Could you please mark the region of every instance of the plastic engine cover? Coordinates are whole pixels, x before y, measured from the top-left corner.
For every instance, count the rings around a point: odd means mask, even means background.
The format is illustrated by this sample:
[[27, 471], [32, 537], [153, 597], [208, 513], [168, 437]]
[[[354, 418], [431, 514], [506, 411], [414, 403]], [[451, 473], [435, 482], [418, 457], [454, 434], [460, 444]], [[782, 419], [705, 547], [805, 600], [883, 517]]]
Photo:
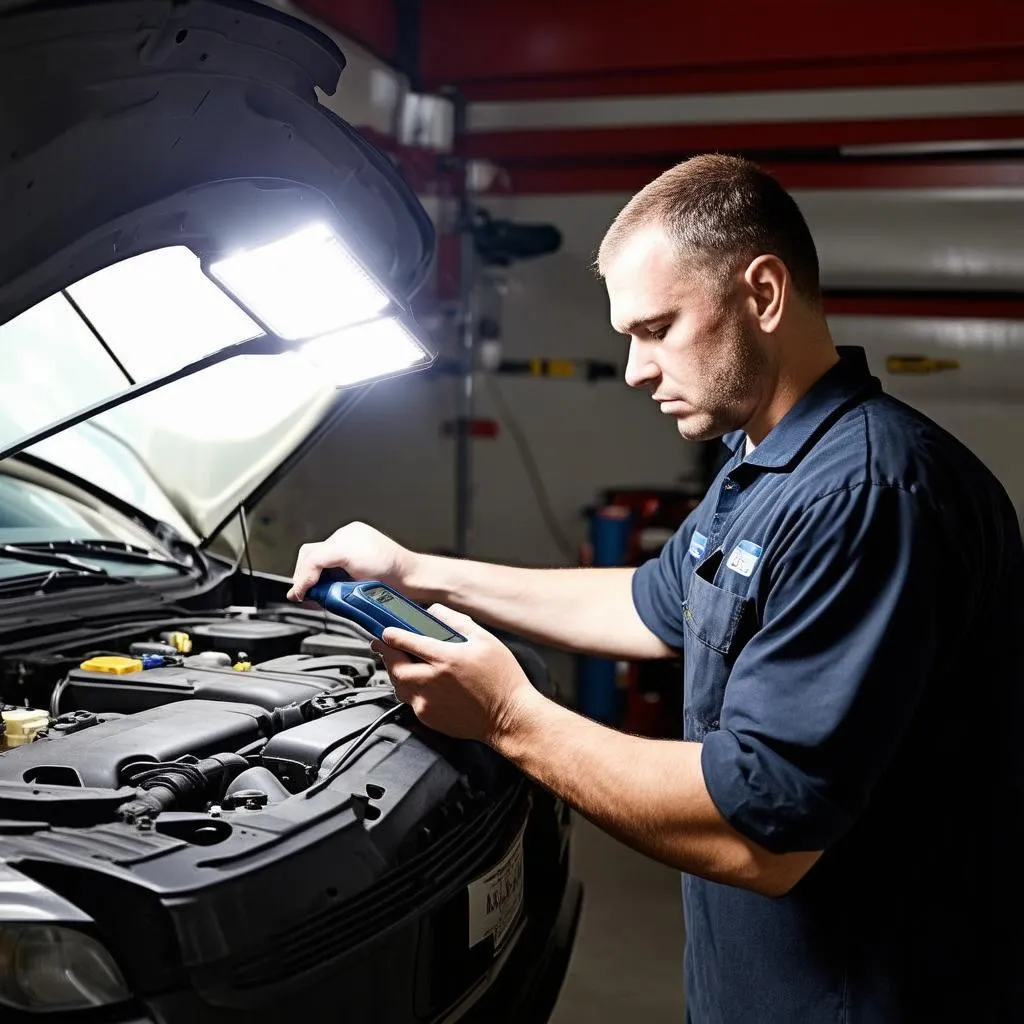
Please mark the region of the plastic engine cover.
[[244, 652], [252, 663], [263, 662], [294, 652], [299, 648], [301, 640], [310, 634], [309, 627], [271, 621], [240, 619], [194, 625], [188, 629], [192, 642], [192, 652], [219, 651], [226, 652], [233, 658]]
[[307, 699], [325, 691], [340, 688], [351, 688], [354, 677], [338, 672], [321, 675], [313, 673], [278, 675], [263, 670], [242, 672], [231, 669], [167, 666], [121, 675], [78, 669], [71, 670], [60, 704], [61, 711], [81, 709], [102, 713], [118, 712], [132, 714], [173, 702], [191, 699], [248, 703], [270, 710]]
[[331, 754], [342, 751], [364, 729], [381, 714], [381, 709], [376, 703], [369, 703], [299, 725], [275, 736], [268, 742], [262, 753], [262, 762], [291, 792], [297, 792], [315, 781], [322, 763]]
[[266, 710], [249, 704], [192, 700], [174, 703], [127, 717], [104, 722], [70, 735], [44, 738], [0, 755], [0, 781], [94, 787], [116, 788], [121, 784], [120, 773], [125, 765], [140, 761], [171, 761], [189, 754], [199, 758], [225, 752], [232, 752], [271, 734], [271, 720]]

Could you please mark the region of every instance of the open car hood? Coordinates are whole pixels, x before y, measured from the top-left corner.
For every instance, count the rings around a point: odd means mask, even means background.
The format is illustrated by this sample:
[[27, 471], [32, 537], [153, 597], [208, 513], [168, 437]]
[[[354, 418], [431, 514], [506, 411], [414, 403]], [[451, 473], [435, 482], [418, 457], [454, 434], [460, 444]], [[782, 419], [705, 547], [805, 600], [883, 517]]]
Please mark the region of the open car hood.
[[[329, 224], [402, 312], [428, 274], [434, 246], [433, 228], [419, 202], [385, 157], [317, 99], [317, 89], [333, 94], [346, 61], [334, 43], [315, 29], [272, 8], [242, 0], [117, 0], [16, 4], [0, 1], [0, 353], [0, 451], [41, 458], [175, 526], [195, 543], [210, 539], [242, 505], [250, 502], [362, 392], [338, 389], [291, 352], [239, 355], [144, 394], [135, 387], [162, 374], [203, 332], [220, 331], [226, 344], [272, 333], [199, 270], [211, 259], [293, 233], [312, 222]], [[204, 282], [202, 301], [194, 304], [169, 285], [179, 271]], [[128, 390], [133, 396], [111, 409], [103, 401]]]

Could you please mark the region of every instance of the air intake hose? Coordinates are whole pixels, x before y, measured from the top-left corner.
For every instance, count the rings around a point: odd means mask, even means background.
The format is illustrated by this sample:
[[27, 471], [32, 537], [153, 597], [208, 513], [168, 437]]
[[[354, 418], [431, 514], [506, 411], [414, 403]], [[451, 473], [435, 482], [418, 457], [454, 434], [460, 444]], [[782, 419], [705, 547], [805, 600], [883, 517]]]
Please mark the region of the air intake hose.
[[123, 773], [126, 784], [141, 789], [143, 793], [120, 808], [122, 820], [133, 822], [141, 818], [150, 818], [170, 809], [186, 809], [205, 802], [212, 794], [218, 798], [233, 778], [251, 766], [244, 756], [233, 753], [223, 753], [200, 760], [189, 757], [177, 761], [160, 763], [138, 762], [126, 766]]

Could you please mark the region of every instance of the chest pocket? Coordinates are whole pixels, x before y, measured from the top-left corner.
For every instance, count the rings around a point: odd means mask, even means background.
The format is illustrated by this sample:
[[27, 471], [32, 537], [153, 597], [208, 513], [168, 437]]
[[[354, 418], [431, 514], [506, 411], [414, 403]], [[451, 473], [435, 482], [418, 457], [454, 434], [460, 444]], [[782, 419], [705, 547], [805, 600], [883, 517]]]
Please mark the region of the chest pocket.
[[754, 602], [743, 595], [730, 592], [711, 582], [723, 558], [723, 552], [717, 549], [695, 568], [691, 576], [683, 611], [687, 637], [683, 657], [683, 693], [684, 739], [700, 741], [708, 732], [717, 729], [729, 674], [737, 656], [755, 630]]

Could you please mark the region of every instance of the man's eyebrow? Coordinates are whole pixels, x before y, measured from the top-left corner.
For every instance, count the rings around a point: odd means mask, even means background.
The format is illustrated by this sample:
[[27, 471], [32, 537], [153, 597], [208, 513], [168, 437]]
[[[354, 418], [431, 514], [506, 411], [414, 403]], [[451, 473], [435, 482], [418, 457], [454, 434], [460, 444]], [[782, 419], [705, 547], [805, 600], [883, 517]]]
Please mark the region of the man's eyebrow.
[[638, 328], [645, 327], [655, 323], [674, 320], [676, 313], [673, 311], [667, 310], [657, 314], [638, 317], [628, 322], [618, 329], [618, 333], [627, 336], [633, 335]]

